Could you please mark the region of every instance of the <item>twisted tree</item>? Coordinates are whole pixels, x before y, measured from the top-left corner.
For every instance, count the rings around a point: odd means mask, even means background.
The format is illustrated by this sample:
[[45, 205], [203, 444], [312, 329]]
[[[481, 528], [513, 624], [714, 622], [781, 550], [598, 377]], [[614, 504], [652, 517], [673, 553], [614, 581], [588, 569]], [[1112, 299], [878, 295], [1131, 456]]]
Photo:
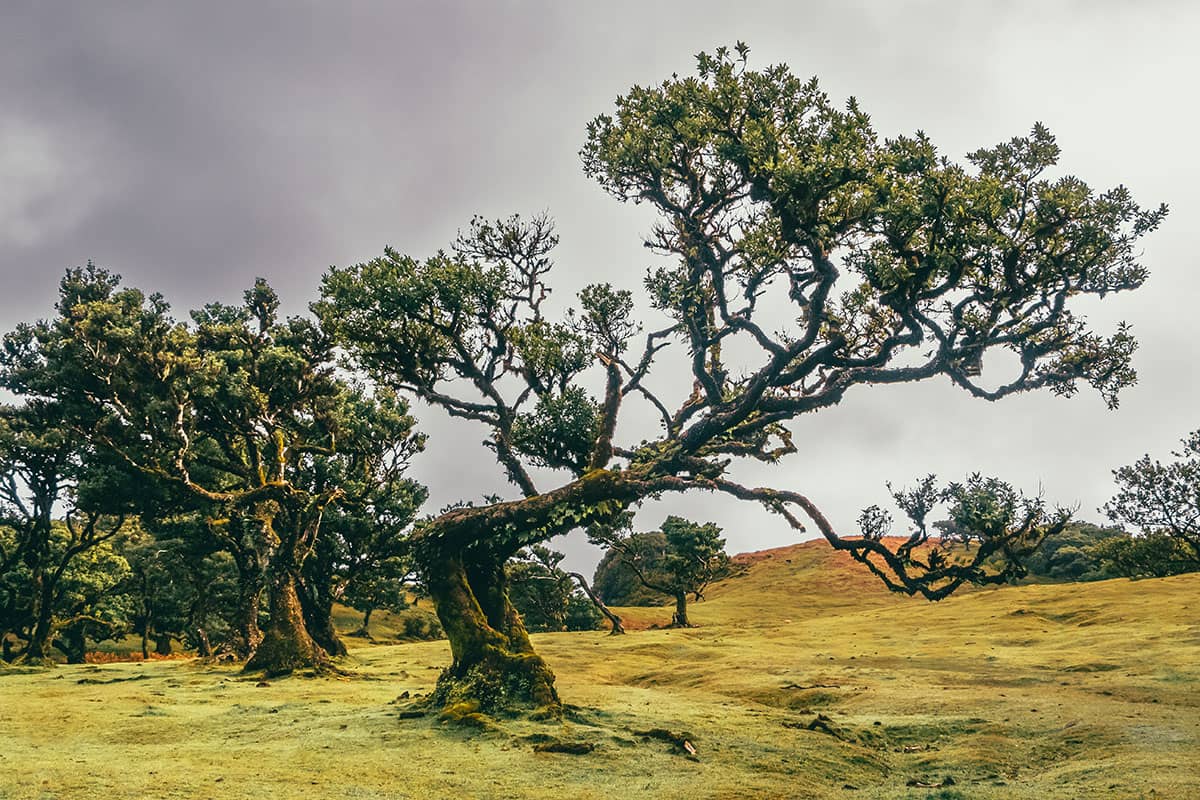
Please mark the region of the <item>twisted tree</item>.
[[[163, 298], [120, 285], [119, 277], [91, 266], [68, 271], [62, 282], [57, 318], [26, 327], [5, 339], [9, 357], [24, 381], [20, 391], [39, 402], [55, 402], [74, 433], [120, 466], [141, 495], [158, 495], [157, 511], [174, 506], [202, 514], [211, 533], [233, 553], [242, 582], [239, 628], [248, 658], [247, 668], [279, 672], [327, 665], [330, 652], [310, 634], [298, 588], [306, 560], [315, 547], [326, 510], [379, 481], [390, 481], [422, 443], [404, 402], [388, 390], [370, 393], [336, 373], [332, 342], [313, 321], [301, 318], [278, 319], [278, 297], [260, 278], [238, 307], [213, 303], [193, 313], [191, 325], [174, 321]], [[266, 630], [258, 631], [259, 602], [265, 592], [269, 614]]]
[[[729, 476], [740, 459], [775, 462], [796, 451], [801, 416], [830, 407], [856, 387], [943, 378], [988, 401], [1037, 388], [1068, 396], [1087, 383], [1114, 407], [1120, 390], [1136, 379], [1129, 362], [1136, 343], [1125, 326], [1104, 337], [1071, 310], [1078, 297], [1135, 289], [1146, 277], [1134, 244], [1162, 221], [1167, 209], [1142, 210], [1123, 186], [1098, 194], [1074, 176], [1049, 177], [1060, 151], [1046, 128], [970, 154], [963, 166], [940, 156], [924, 133], [881, 140], [853, 99], [839, 110], [813, 81], [800, 80], [782, 65], [751, 71], [741, 46], [698, 56], [697, 74], [631, 90], [589, 125], [582, 153], [584, 171], [618, 200], [650, 204], [661, 216], [645, 244], [665, 259], [644, 280], [649, 308], [635, 315], [633, 294], [599, 282], [581, 290], [574, 311], [551, 318], [547, 303], [555, 235], [549, 219], [474, 220], [449, 250], [421, 260], [389, 248], [373, 261], [328, 271], [316, 313], [374, 379], [488, 430], [487, 443], [516, 491], [514, 498], [450, 510], [420, 525], [413, 539], [454, 656], [432, 700], [464, 710], [530, 703], [550, 715], [560, 708], [551, 671], [535, 652], [507, 595], [503, 563], [521, 549], [579, 527], [610, 523], [634, 504], [666, 492], [708, 491], [762, 504], [800, 532], [804, 515], [832, 545], [865, 563], [898, 591], [938, 598], [964, 581], [986, 580], [1005, 557], [1009, 530], [988, 529], [998, 542], [955, 558], [925, 559], [923, 527], [898, 551], [879, 538], [842, 538], [800, 490], [739, 485]], [[670, 352], [690, 370], [690, 386], [674, 395], [652, 386], [655, 370]], [[649, 441], [622, 441], [617, 422], [647, 412], [659, 420], [660, 432]], [[551, 489], [535, 480], [534, 466], [562, 475]], [[652, 311], [664, 321], [646, 332], [638, 322]]]

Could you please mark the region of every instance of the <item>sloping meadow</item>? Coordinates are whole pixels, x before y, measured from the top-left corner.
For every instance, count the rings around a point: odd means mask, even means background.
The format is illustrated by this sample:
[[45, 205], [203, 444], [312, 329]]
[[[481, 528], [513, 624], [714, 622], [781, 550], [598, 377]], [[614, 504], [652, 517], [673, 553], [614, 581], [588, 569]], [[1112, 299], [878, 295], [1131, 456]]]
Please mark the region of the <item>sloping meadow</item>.
[[622, 609], [632, 633], [612, 638], [601, 632], [539, 635], [535, 643], [557, 673], [567, 712], [561, 725], [502, 718], [453, 723], [420, 713], [412, 701], [431, 688], [450, 656], [445, 642], [373, 644], [355, 640], [344, 677], [247, 680], [233, 667], [179, 661], [90, 665], [32, 672], [0, 671], [0, 798], [186, 797], [241, 798], [777, 797], [964, 798], [1197, 797], [1200, 789], [1200, 574], [1153, 580], [1009, 587], [969, 593], [935, 604], [891, 595], [820, 542], [744, 556], [742, 574], [715, 586], [693, 610], [694, 629], [653, 629], [670, 621], [670, 608]]

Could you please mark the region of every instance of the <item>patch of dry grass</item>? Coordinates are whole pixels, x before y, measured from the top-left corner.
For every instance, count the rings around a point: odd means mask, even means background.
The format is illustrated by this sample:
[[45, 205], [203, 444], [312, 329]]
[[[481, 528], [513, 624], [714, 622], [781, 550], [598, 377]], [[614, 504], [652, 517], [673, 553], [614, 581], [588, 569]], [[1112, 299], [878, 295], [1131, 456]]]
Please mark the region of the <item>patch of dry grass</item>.
[[[597, 633], [543, 634], [534, 639], [558, 674], [560, 694], [573, 707], [561, 726], [506, 719], [483, 731], [399, 715], [409, 697], [428, 691], [450, 656], [445, 642], [373, 645], [351, 640], [350, 678], [246, 680], [234, 669], [182, 662], [94, 665], [0, 675], [0, 798], [423, 798], [775, 798], [779, 797], [954, 798], [1200, 798], [1200, 574], [1151, 581], [1027, 586], [973, 592], [932, 605], [891, 595], [819, 542], [758, 554], [742, 576], [713, 587], [691, 614], [700, 627], [687, 630], [640, 630], [619, 638]], [[635, 626], [665, 624], [671, 609], [621, 609]], [[586, 755], [536, 751], [552, 741], [595, 745]], [[695, 761], [678, 744], [647, 732], [657, 728], [685, 737], [696, 749]]]

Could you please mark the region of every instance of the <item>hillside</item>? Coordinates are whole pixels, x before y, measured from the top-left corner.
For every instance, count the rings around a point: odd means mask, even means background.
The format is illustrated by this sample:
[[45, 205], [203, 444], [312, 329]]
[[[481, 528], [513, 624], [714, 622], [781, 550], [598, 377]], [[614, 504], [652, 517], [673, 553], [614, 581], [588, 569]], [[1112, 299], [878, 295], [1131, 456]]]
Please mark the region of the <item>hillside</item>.
[[[406, 696], [429, 690], [449, 656], [445, 641], [379, 647], [352, 640], [351, 676], [250, 682], [233, 669], [179, 661], [62, 668], [49, 672], [0, 675], [0, 798], [178, 797], [497, 798], [755, 797], [924, 798], [1195, 798], [1200, 791], [1200, 574], [1154, 580], [1009, 587], [975, 591], [935, 604], [891, 595], [848, 559], [815, 542], [738, 557], [745, 573], [714, 586], [691, 614], [700, 627], [688, 630], [637, 630], [622, 638], [595, 633], [537, 635], [534, 641], [559, 675], [559, 691], [574, 710], [561, 727], [504, 719], [487, 731], [457, 729], [426, 718], [400, 719]], [[596, 745], [587, 755], [533, 752], [548, 737]], [[669, 608], [620, 610], [638, 628], [669, 621]], [[696, 761], [667, 741], [639, 734], [657, 728], [684, 735], [697, 749]]]

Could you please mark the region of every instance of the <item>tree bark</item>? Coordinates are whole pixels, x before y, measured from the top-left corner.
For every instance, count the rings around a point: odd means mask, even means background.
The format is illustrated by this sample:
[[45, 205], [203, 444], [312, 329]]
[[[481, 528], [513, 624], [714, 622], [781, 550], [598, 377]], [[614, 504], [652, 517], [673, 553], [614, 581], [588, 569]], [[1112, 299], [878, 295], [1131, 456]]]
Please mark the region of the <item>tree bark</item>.
[[206, 631], [202, 627], [197, 627], [193, 630], [196, 642], [197, 654], [200, 658], [211, 658], [213, 654], [212, 648]]
[[237, 604], [228, 648], [239, 658], [247, 658], [256, 651], [263, 637], [259, 624], [260, 605], [264, 587], [258, 570], [244, 568], [239, 559], [238, 563], [239, 581]]
[[687, 596], [686, 592], [675, 592], [675, 598], [676, 602], [675, 609], [672, 619], [671, 627], [691, 627], [687, 612]]
[[245, 666], [246, 671], [262, 670], [271, 675], [283, 675], [298, 669], [323, 669], [329, 665], [329, 655], [312, 638], [305, 625], [303, 610], [296, 586], [297, 581], [293, 572], [287, 568], [278, 568], [272, 578], [268, 587], [269, 609], [270, 617], [259, 644]]
[[171, 634], [163, 633], [156, 633], [154, 637], [155, 643], [155, 654], [162, 656], [167, 656], [172, 653]]
[[533, 648], [519, 614], [509, 599], [503, 560], [492, 556], [473, 556], [469, 562], [461, 554], [443, 555], [432, 557], [427, 567], [429, 593], [451, 646], [453, 662], [439, 677], [431, 702], [450, 717], [462, 717], [479, 712], [490, 713], [533, 708], [537, 717], [558, 717], [561, 713], [561, 703], [555, 690], [553, 673]]
[[50, 653], [53, 621], [53, 585], [41, 570], [35, 570], [33, 577], [33, 606], [31, 615], [34, 622], [27, 645], [19, 660], [23, 664], [40, 665], [53, 663]]
[[330, 656], [339, 657], [347, 655], [346, 646], [339, 637], [333, 624], [332, 615], [333, 600], [328, 591], [319, 586], [312, 585], [305, 581], [300, 581], [297, 587], [307, 631], [316, 643]]

